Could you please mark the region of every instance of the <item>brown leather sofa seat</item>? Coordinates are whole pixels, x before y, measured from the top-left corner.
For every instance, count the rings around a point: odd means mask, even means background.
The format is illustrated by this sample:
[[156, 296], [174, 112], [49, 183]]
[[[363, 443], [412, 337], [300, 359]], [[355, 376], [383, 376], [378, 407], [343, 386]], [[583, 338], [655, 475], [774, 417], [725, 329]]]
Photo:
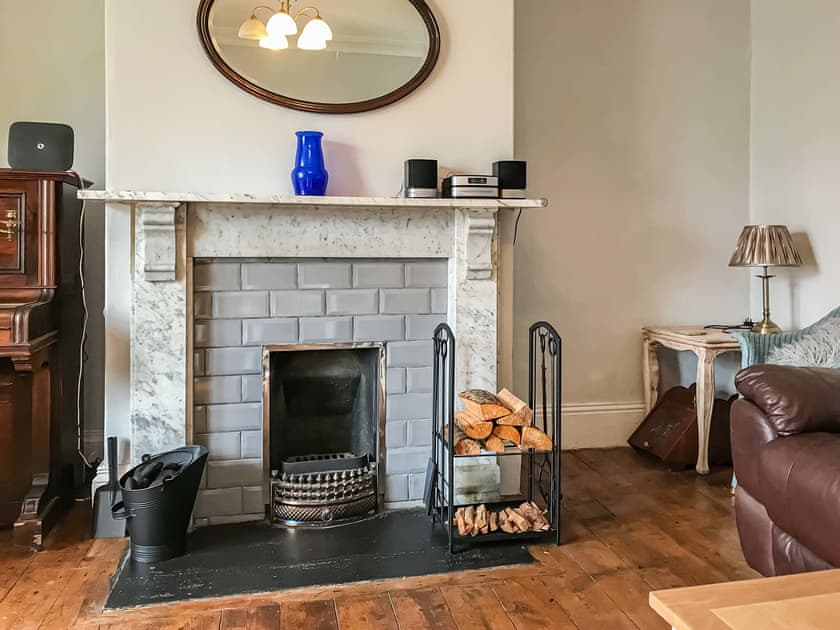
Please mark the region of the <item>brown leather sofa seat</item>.
[[840, 370], [759, 365], [743, 370], [736, 378], [736, 385], [744, 398], [733, 405], [731, 423], [734, 467], [738, 480], [736, 495], [736, 515], [742, 547], [748, 563], [765, 575], [775, 575], [840, 566]]
[[755, 496], [762, 502], [770, 517], [776, 525], [833, 565], [840, 566], [840, 436], [826, 433], [811, 433], [776, 440], [766, 446], [760, 453], [760, 467], [761, 475], [760, 488]]

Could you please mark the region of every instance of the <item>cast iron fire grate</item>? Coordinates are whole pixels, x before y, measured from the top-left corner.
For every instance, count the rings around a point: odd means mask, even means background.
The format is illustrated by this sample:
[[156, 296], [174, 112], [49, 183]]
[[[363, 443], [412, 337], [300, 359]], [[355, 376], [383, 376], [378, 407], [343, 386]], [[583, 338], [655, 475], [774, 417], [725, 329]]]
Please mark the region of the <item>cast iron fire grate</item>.
[[336, 524], [374, 512], [377, 504], [376, 466], [370, 462], [367, 455], [355, 456], [351, 453], [335, 453], [292, 457], [281, 462], [280, 469], [271, 471], [271, 512], [273, 522], [291, 525], [327, 525]]

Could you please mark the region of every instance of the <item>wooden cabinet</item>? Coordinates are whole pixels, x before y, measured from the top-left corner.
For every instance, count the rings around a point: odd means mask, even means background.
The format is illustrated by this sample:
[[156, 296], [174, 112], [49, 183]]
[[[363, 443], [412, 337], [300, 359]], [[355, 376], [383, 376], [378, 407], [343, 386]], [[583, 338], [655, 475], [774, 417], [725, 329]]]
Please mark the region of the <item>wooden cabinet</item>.
[[76, 199], [78, 182], [68, 174], [0, 169], [0, 526], [14, 525], [14, 543], [40, 549], [45, 535], [83, 483], [84, 471], [77, 451], [77, 386], [83, 318], [79, 272], [80, 203]]

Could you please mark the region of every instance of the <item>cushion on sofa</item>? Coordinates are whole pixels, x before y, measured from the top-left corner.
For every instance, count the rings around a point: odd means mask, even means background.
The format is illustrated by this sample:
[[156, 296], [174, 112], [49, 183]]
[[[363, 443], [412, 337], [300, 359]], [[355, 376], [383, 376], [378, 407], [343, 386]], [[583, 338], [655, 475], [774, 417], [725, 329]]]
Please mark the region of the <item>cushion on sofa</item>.
[[761, 364], [747, 368], [737, 373], [735, 381], [738, 391], [762, 410], [781, 436], [785, 436], [814, 431], [840, 432], [840, 369], [808, 368]]
[[825, 433], [807, 433], [773, 441], [762, 448], [759, 455], [759, 488], [752, 493], [765, 507], [769, 515], [780, 528], [791, 535], [820, 557], [836, 566], [840, 566], [840, 498], [840, 435]]
[[833, 317], [814, 325], [808, 334], [787, 344], [782, 345], [774, 349], [767, 358], [767, 363], [782, 365], [831, 368], [840, 368], [840, 317]]

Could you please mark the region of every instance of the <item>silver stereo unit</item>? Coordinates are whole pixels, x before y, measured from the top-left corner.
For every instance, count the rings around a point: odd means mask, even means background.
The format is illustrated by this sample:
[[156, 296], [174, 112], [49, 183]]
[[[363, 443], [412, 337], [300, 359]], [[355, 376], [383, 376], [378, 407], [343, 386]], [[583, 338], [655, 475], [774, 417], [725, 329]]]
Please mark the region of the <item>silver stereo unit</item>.
[[415, 198], [419, 199], [424, 198], [438, 198], [438, 192], [436, 188], [406, 188], [405, 191], [405, 198]]
[[495, 199], [499, 197], [499, 180], [497, 176], [474, 175], [453, 175], [444, 179], [442, 185], [442, 196], [445, 198], [491, 198]]

